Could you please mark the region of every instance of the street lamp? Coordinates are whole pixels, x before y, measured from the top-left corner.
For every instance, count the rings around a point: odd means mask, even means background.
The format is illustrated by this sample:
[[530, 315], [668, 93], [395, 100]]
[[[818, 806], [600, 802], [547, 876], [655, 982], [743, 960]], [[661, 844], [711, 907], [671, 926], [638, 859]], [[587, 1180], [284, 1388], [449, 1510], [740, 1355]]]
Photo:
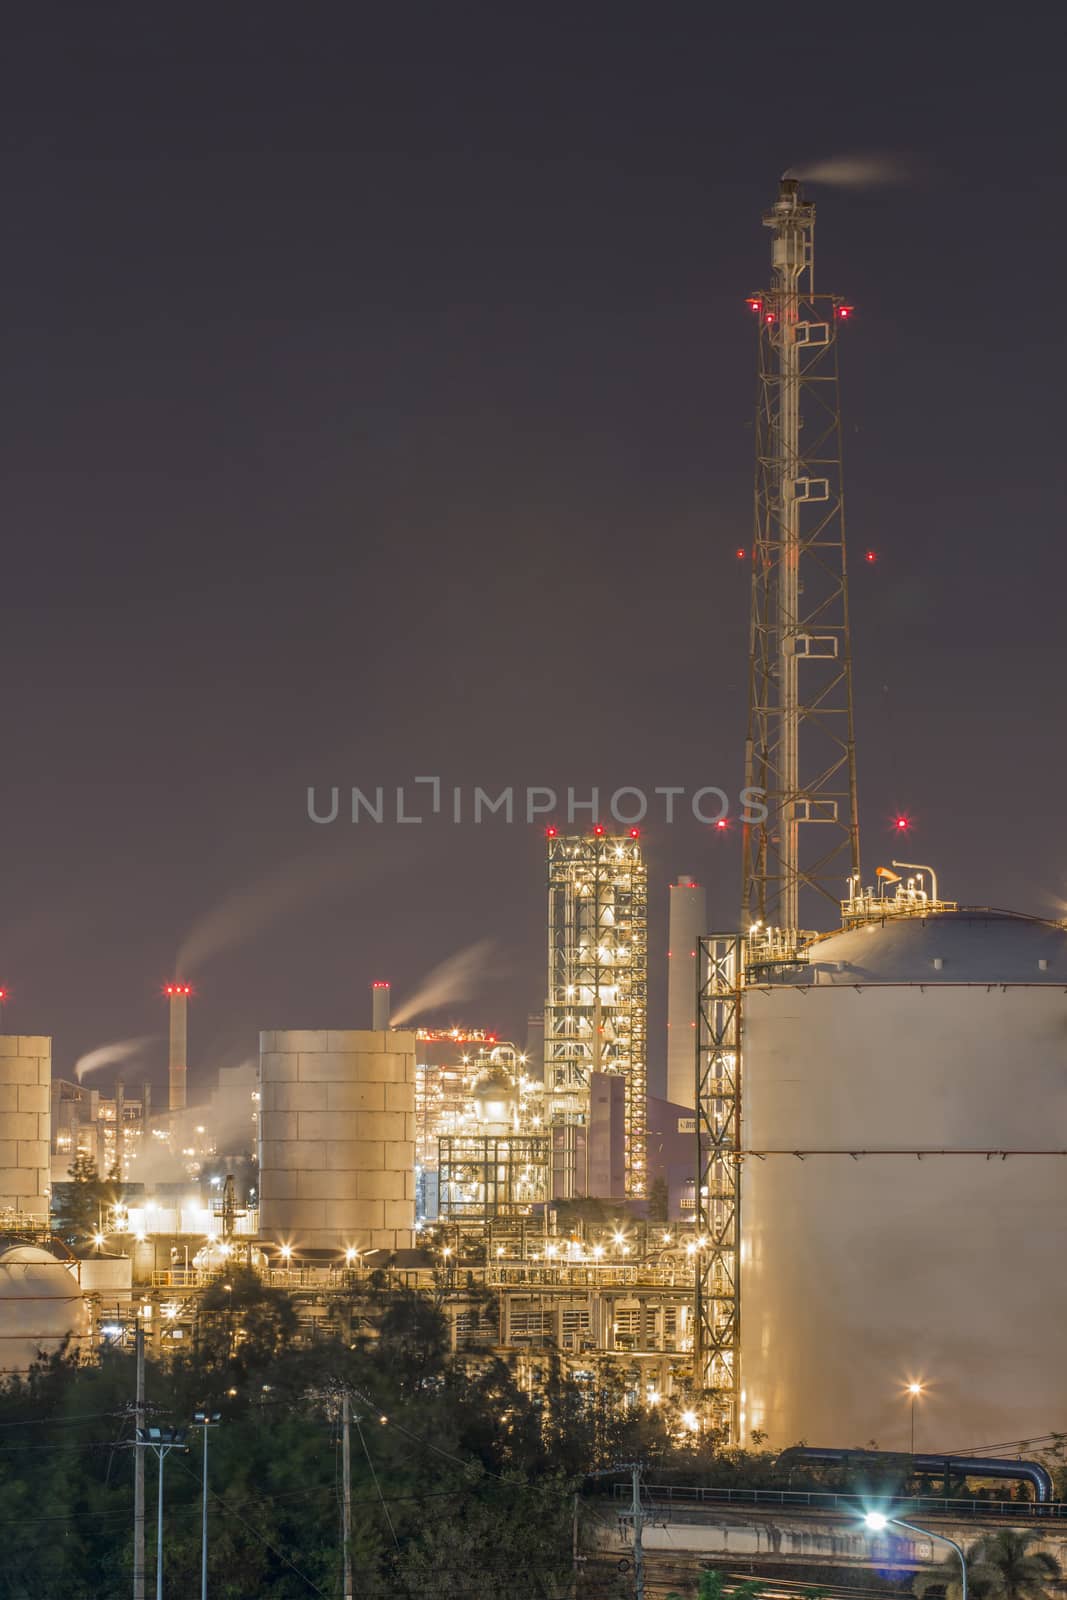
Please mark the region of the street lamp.
[[962, 1547], [948, 1536], [925, 1529], [902, 1519], [877, 1511], [866, 1512], [864, 1519], [866, 1527], [872, 1532], [883, 1532], [890, 1526], [903, 1529], [920, 1535], [933, 1541], [938, 1540], [951, 1547], [959, 1558], [961, 1570], [962, 1600], [968, 1600], [968, 1579], [965, 1553]]
[[203, 1429], [202, 1532], [201, 1589], [201, 1600], [207, 1600], [208, 1538], [208, 1444], [209, 1428], [220, 1423], [221, 1413], [201, 1410], [194, 1413], [194, 1424]]
[[925, 1385], [920, 1381], [910, 1381], [906, 1387], [906, 1392], [910, 1397], [910, 1452], [913, 1457], [915, 1453], [915, 1410], [917, 1398], [925, 1393]]
[[164, 1463], [166, 1455], [173, 1449], [186, 1450], [187, 1429], [146, 1427], [137, 1429], [138, 1442], [142, 1447], [151, 1449], [157, 1456], [159, 1463], [157, 1513], [156, 1600], [163, 1600], [163, 1516], [164, 1494]]

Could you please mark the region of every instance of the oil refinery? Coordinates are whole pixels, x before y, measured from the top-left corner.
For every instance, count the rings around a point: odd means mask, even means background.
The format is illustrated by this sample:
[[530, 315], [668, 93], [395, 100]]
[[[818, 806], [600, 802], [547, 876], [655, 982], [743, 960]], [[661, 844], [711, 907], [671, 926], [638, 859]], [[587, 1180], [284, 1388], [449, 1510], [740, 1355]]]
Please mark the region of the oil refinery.
[[[239, 1261], [293, 1295], [304, 1335], [346, 1319], [372, 1276], [438, 1294], [456, 1351], [503, 1357], [533, 1390], [556, 1357], [574, 1374], [613, 1365], [633, 1405], [684, 1402], [687, 1428], [733, 1442], [906, 1445], [907, 1385], [922, 1389], [921, 1447], [935, 1453], [1048, 1434], [1065, 1422], [1057, 1335], [1067, 1299], [1056, 1275], [1067, 1181], [1063, 1056], [1067, 1027], [1067, 928], [1056, 921], [947, 900], [929, 863], [861, 862], [838, 379], [839, 349], [853, 306], [814, 287], [815, 206], [788, 175], [763, 220], [771, 238], [771, 279], [747, 301], [756, 328], [758, 389], [745, 781], [766, 814], [742, 828], [737, 925], [711, 929], [701, 875], [650, 883], [648, 842], [637, 826], [545, 829], [545, 966], [529, 982], [542, 1007], [522, 1041], [477, 1023], [392, 1025], [389, 983], [368, 977], [366, 1015], [265, 1020], [242, 1065], [223, 1067], [209, 1097], [196, 1056], [196, 992], [183, 973], [168, 983], [167, 1105], [115, 1078], [108, 1095], [55, 1071], [48, 1036], [0, 1035], [0, 1292], [8, 1373], [71, 1336], [85, 1354], [143, 1325], [158, 1356], [195, 1338], [201, 1295]], [[88, 1247], [72, 1251], [58, 1219], [71, 1168], [90, 1162], [106, 1178]], [[649, 1038], [650, 971], [667, 989], [665, 1037]]]

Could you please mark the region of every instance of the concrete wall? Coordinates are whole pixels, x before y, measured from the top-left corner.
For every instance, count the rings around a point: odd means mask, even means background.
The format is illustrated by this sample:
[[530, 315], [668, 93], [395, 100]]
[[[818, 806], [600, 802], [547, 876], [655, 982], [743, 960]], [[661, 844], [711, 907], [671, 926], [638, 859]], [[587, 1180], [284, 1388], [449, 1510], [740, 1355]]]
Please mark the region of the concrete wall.
[[0, 1207], [44, 1221], [48, 1219], [50, 1186], [51, 1083], [51, 1038], [43, 1036], [0, 1035]]
[[263, 1235], [279, 1243], [308, 1248], [404, 1249], [412, 1246], [415, 1215], [415, 1034], [366, 1030], [280, 1030], [260, 1035], [260, 1224]]

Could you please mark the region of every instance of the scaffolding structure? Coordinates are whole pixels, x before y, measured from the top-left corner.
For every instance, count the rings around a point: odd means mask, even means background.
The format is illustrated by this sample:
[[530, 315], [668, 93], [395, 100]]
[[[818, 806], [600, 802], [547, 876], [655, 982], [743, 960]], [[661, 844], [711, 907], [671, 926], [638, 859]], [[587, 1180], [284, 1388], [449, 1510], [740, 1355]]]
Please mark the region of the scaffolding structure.
[[546, 1202], [549, 1144], [545, 1136], [507, 1132], [445, 1136], [440, 1139], [437, 1161], [440, 1217], [446, 1221], [487, 1227], [494, 1219], [513, 1219], [529, 1215], [533, 1207]]
[[744, 941], [737, 934], [713, 934], [698, 941], [698, 1016], [696, 1061], [697, 1153], [696, 1213], [698, 1234], [695, 1270], [693, 1361], [694, 1388], [704, 1397], [716, 1426], [733, 1442], [737, 1442], [739, 1418], [740, 1297], [739, 1293], [740, 1209], [741, 1026], [744, 973]]
[[744, 829], [743, 927], [800, 928], [801, 901], [838, 906], [843, 879], [860, 873], [838, 372], [838, 334], [853, 310], [837, 296], [814, 293], [814, 206], [803, 198], [796, 180], [783, 178], [776, 203], [762, 220], [773, 231], [772, 287], [748, 300], [759, 324], [759, 376], [746, 784], [763, 792], [767, 818]]
[[[548, 987], [545, 1015], [545, 1109], [553, 1125], [573, 1126], [588, 1123], [590, 1079], [592, 1072], [618, 1073], [625, 1081], [625, 1164], [627, 1197], [647, 1194], [647, 873], [637, 829], [616, 837], [597, 826], [589, 835], [560, 837], [554, 829], [548, 829]], [[562, 1199], [574, 1196], [575, 1173], [572, 1167], [564, 1172]]]

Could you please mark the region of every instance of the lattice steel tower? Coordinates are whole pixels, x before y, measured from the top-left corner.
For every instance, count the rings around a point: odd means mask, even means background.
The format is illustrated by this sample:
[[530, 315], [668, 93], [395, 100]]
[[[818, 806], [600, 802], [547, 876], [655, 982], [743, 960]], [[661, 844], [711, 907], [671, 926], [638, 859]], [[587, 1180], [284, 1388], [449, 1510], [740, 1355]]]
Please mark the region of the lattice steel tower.
[[772, 231], [772, 288], [749, 301], [759, 320], [759, 376], [746, 784], [765, 790], [768, 819], [744, 829], [743, 927], [758, 923], [788, 931], [801, 927], [801, 908], [815, 926], [817, 897], [840, 903], [848, 873], [859, 873], [859, 854], [837, 352], [838, 333], [852, 310], [835, 295], [815, 295], [813, 266], [814, 206], [802, 197], [797, 180], [782, 178], [777, 201], [762, 220]]

